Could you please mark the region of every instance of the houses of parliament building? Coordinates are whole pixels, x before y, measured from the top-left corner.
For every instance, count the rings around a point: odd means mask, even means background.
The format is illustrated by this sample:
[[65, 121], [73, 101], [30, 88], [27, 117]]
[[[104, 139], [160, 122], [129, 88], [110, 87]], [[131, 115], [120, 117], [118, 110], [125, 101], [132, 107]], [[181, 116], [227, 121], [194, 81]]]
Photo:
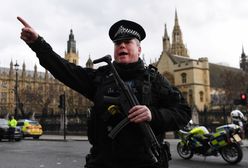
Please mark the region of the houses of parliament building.
[[[65, 94], [66, 98], [66, 105], [68, 113], [81, 113], [87, 111], [90, 106], [91, 106], [91, 102], [78, 93], [72, 90], [54, 78], [47, 70], [44, 72], [37, 72], [37, 66], [35, 65], [33, 71], [26, 70], [24, 62], [21, 69], [16, 61], [15, 65], [11, 60], [9, 68], [0, 68], [0, 116], [4, 116], [7, 114], [11, 114], [20, 115], [28, 117], [31, 115], [52, 114], [56, 114], [60, 113], [61, 109], [59, 107], [59, 98], [61, 94]], [[76, 50], [76, 42], [74, 39], [74, 35], [72, 30], [70, 30], [69, 39], [67, 43], [67, 50], [64, 57], [67, 60], [77, 65], [79, 61], [79, 56]], [[93, 67], [93, 63], [89, 58], [86, 64], [87, 67]]]
[[[225, 92], [223, 81], [223, 73], [230, 72], [241, 74], [248, 72], [248, 62], [245, 54], [243, 50], [242, 51], [240, 63], [240, 69], [216, 64], [208, 62], [208, 58], [191, 59], [189, 54], [184, 44], [182, 32], [179, 23], [177, 12], [175, 12], [174, 24], [171, 41], [168, 34], [166, 24], [164, 30], [164, 34], [162, 38], [162, 43], [163, 49], [157, 62], [152, 63], [157, 67], [159, 72], [165, 76], [171, 83], [180, 89], [190, 105], [200, 111], [221, 100], [220, 96]], [[68, 88], [52, 77], [48, 71], [42, 72], [37, 72], [37, 68], [35, 65], [33, 71], [26, 70], [24, 62], [17, 72], [15, 68], [16, 63], [11, 61], [9, 68], [0, 68], [0, 114], [3, 115], [7, 113], [15, 113], [16, 107], [20, 107], [18, 113], [59, 113], [60, 109], [58, 108], [59, 102], [59, 96], [61, 93], [65, 93], [67, 98], [68, 110], [69, 112], [74, 113], [86, 111], [91, 104], [86, 98]], [[71, 30], [69, 35], [69, 39], [67, 42], [67, 50], [64, 56], [65, 59], [73, 63], [78, 64], [79, 62], [79, 56], [76, 47], [73, 31]], [[85, 66], [93, 68], [93, 63], [89, 57]]]

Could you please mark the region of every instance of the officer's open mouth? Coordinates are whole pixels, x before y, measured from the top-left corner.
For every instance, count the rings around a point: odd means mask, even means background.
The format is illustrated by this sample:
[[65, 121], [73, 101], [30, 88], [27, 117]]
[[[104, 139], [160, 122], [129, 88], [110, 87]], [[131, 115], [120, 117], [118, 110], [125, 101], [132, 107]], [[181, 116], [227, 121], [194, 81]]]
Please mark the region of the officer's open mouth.
[[128, 55], [128, 53], [126, 52], [121, 52], [117, 55], [122, 56]]

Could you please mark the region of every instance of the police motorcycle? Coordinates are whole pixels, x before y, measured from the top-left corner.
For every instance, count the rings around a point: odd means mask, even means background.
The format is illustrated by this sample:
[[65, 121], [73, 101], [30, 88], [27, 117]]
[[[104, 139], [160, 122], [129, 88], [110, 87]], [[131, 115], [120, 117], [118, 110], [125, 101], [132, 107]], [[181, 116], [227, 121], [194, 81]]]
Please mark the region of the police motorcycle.
[[228, 124], [216, 128], [216, 132], [212, 133], [209, 133], [205, 126], [197, 126], [188, 130], [179, 130], [178, 133], [180, 140], [177, 145], [177, 151], [180, 157], [184, 159], [191, 159], [194, 154], [204, 156], [204, 157], [209, 156], [217, 156], [220, 154], [224, 160], [230, 164], [237, 164], [242, 160], [243, 156], [243, 152], [241, 148], [242, 141], [239, 135], [240, 127], [234, 124]]

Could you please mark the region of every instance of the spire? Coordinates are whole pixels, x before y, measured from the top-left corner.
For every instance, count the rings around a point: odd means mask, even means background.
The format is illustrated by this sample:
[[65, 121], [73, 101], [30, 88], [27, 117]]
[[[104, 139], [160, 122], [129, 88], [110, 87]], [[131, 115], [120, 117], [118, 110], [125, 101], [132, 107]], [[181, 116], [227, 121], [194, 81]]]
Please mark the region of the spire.
[[26, 65], [24, 61], [23, 60], [22, 69], [22, 78], [25, 78], [26, 74]]
[[242, 50], [240, 62], [240, 67], [242, 70], [247, 72], [248, 70], [248, 66], [247, 57], [244, 51], [244, 48], [242, 44]]
[[70, 31], [69, 40], [74, 40], [74, 36], [73, 31], [71, 28]]
[[245, 56], [243, 44], [242, 46], [242, 51], [241, 58]]
[[46, 82], [48, 79], [48, 71], [49, 70], [45, 69], [45, 78]]
[[13, 63], [12, 58], [10, 64], [10, 69], [13, 69]]
[[164, 28], [165, 26], [164, 31], [164, 38], [169, 38], [167, 31], [167, 27], [165, 23], [165, 25]]
[[69, 36], [69, 40], [67, 42], [67, 53], [76, 53], [76, 41], [74, 40], [74, 36], [73, 31], [71, 28]]
[[26, 65], [24, 61], [22, 67], [23, 71], [26, 71]]
[[246, 53], [245, 55], [243, 44], [242, 47], [241, 60], [242, 62], [246, 62], [247, 58]]
[[37, 65], [35, 63], [34, 70], [33, 78], [36, 80], [38, 76], [37, 67]]
[[175, 26], [179, 26], [177, 13], [177, 10], [175, 8]]
[[186, 48], [183, 42], [182, 34], [179, 24], [178, 18], [177, 11], [175, 11], [175, 20], [172, 36], [172, 42], [171, 53], [175, 55], [185, 56], [188, 57], [187, 49]]
[[13, 76], [13, 63], [12, 58], [10, 64], [9, 76]]
[[93, 68], [93, 63], [90, 57], [90, 53], [89, 56], [89, 57], [86, 63], [86, 67], [89, 68]]
[[165, 23], [164, 33], [163, 40], [163, 51], [169, 52], [170, 50], [171, 44], [170, 43], [170, 39], [167, 32], [167, 27]]
[[36, 73], [37, 71], [37, 65], [35, 63], [34, 70]]

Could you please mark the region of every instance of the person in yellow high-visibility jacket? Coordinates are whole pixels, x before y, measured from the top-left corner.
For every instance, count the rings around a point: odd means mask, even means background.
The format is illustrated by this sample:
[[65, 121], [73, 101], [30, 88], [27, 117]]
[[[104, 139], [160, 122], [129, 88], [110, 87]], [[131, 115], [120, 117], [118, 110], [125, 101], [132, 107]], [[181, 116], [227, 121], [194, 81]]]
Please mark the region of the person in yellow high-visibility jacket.
[[8, 133], [9, 131], [9, 141], [13, 141], [14, 139], [15, 129], [17, 125], [17, 121], [15, 120], [14, 116], [11, 115], [8, 122], [9, 128]]

